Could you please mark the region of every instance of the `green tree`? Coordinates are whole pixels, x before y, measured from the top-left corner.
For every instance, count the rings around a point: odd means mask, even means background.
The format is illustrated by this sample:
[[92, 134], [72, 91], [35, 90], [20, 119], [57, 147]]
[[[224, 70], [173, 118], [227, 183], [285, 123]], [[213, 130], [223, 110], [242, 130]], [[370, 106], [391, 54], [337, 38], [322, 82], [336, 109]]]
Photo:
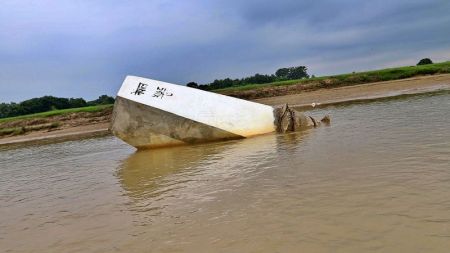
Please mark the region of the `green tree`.
[[9, 116], [11, 112], [12, 107], [11, 104], [4, 103], [0, 103], [0, 118], [2, 118], [9, 117]]
[[87, 106], [87, 102], [83, 99], [81, 98], [70, 98], [69, 100], [70, 108], [76, 108], [83, 107]]
[[185, 85], [188, 87], [195, 88], [199, 88], [199, 85], [195, 82], [190, 82]]
[[305, 66], [300, 66], [296, 67], [293, 67], [289, 68], [289, 73], [287, 77], [288, 77], [288, 79], [292, 80], [296, 79], [309, 78], [309, 76], [307, 72], [307, 67]]
[[215, 79], [212, 83], [199, 85], [193, 82], [187, 84], [188, 87], [195, 87], [204, 90], [212, 90], [225, 88], [235, 86], [250, 84], [260, 84], [269, 83], [281, 80], [289, 80], [296, 79], [309, 78], [307, 71], [307, 67], [303, 66], [296, 66], [298, 67], [281, 68], [277, 70], [275, 74], [270, 75], [260, 74], [258, 73], [252, 76], [241, 78], [243, 79], [235, 79], [233, 80], [229, 78], [221, 79]]
[[417, 66], [422, 65], [433, 64], [432, 60], [428, 58], [423, 58], [425, 59], [421, 59], [417, 64]]
[[296, 66], [298, 67], [281, 68], [276, 71], [275, 74], [276, 77], [282, 80], [287, 80], [285, 79], [291, 80], [296, 79], [309, 78], [309, 76], [307, 72], [307, 67], [305, 66]]
[[87, 105], [100, 105], [113, 104], [115, 101], [116, 100], [112, 97], [105, 95], [100, 95], [98, 99], [91, 101], [88, 102]]
[[24, 114], [28, 114], [48, 111], [56, 109], [65, 109], [70, 108], [70, 106], [69, 99], [65, 98], [61, 98], [50, 96], [42, 96], [44, 97], [37, 98], [33, 98], [19, 103], [20, 109], [24, 111]]
[[278, 69], [275, 73], [275, 75], [279, 78], [287, 78], [287, 77], [289, 73], [289, 68], [282, 68]]

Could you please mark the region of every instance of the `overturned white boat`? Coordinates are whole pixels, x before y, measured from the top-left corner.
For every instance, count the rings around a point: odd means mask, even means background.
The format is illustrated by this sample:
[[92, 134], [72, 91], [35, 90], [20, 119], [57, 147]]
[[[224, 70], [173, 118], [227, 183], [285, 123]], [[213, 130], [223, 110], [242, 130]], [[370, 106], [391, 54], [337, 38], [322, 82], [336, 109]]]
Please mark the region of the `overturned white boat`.
[[117, 95], [110, 129], [114, 135], [136, 148], [153, 148], [165, 146], [197, 143], [232, 139], [236, 139], [278, 131], [283, 132], [318, 125], [314, 119], [290, 109], [286, 105], [282, 108], [277, 108], [201, 90], [154, 80], [133, 76], [127, 76]]

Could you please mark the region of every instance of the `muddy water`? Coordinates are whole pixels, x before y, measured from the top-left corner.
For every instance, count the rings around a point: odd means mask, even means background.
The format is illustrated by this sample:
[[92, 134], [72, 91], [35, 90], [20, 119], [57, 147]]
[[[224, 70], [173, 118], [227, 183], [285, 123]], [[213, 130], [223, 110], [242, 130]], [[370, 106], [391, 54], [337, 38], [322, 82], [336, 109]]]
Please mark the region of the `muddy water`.
[[138, 152], [112, 137], [0, 151], [0, 252], [447, 252], [450, 248], [450, 96], [449, 92], [394, 100], [329, 108], [312, 112], [318, 115], [330, 113], [333, 119], [332, 126], [289, 135], [269, 135], [238, 141]]

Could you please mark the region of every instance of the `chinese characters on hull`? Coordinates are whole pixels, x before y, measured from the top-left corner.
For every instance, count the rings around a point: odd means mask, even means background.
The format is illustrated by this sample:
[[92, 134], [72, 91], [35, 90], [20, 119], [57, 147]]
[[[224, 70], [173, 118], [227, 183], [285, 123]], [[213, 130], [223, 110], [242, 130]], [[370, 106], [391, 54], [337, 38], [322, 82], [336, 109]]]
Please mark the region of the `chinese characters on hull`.
[[[161, 99], [165, 96], [173, 96], [173, 93], [168, 92], [166, 88], [161, 87], [161, 88], [158, 86], [152, 97], [161, 98]], [[139, 83], [137, 87], [137, 89], [130, 93], [136, 95], [141, 95], [145, 93], [148, 85], [149, 84]]]
[[168, 92], [166, 88], [160, 88], [158, 85], [157, 89], [153, 95], [153, 97], [161, 98], [161, 99], [165, 96], [173, 96], [173, 94]]
[[139, 83], [135, 91], [133, 92], [131, 92], [131, 94], [138, 95], [144, 94], [148, 85], [143, 83]]

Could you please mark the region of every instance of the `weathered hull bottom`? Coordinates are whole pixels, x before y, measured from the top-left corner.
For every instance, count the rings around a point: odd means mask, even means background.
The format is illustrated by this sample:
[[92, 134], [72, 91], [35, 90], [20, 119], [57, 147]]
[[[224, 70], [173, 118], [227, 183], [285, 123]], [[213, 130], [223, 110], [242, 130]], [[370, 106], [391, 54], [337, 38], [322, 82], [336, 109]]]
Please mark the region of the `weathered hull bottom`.
[[118, 96], [114, 106], [113, 117], [110, 129], [114, 135], [131, 145], [139, 149], [146, 149], [187, 144], [191, 144], [244, 138], [245, 137], [214, 127], [168, 112], [127, 99]]

